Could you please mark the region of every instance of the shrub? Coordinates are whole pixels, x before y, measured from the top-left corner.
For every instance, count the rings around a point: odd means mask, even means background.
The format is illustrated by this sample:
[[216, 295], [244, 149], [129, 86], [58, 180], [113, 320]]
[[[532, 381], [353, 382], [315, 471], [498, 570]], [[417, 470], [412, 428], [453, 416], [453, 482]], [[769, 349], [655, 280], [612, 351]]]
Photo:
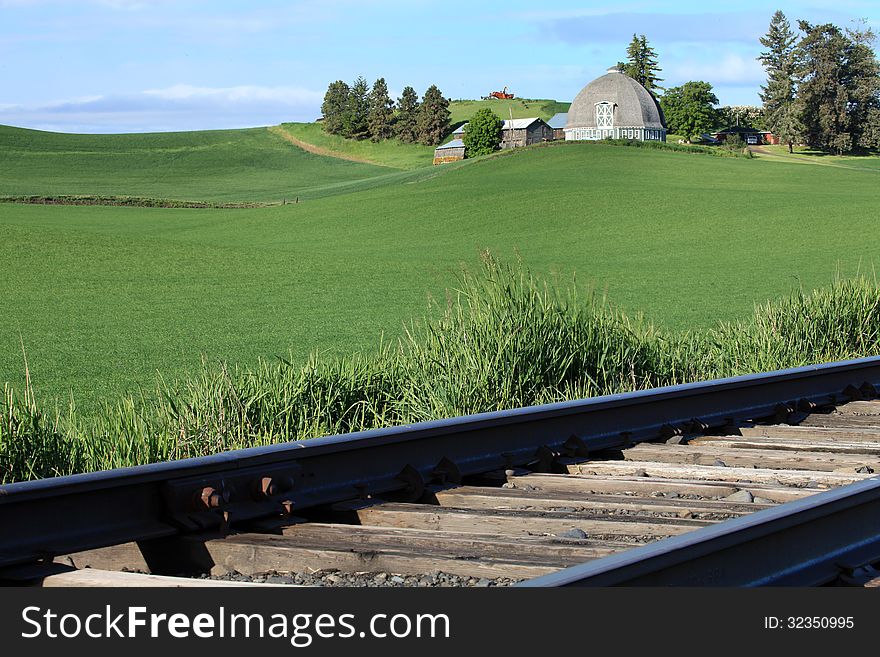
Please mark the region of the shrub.
[[474, 157], [491, 153], [499, 149], [502, 138], [503, 121], [489, 108], [481, 108], [473, 116], [465, 128], [463, 140], [467, 157]]

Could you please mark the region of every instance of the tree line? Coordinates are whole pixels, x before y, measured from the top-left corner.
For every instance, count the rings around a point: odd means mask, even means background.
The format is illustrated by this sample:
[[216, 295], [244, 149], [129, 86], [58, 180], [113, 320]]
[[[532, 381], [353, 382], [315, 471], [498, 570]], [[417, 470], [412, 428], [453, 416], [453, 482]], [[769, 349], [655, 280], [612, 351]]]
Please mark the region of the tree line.
[[765, 49], [758, 58], [767, 72], [767, 81], [761, 88], [762, 108], [744, 106], [716, 108], [718, 101], [709, 82], [690, 81], [680, 86], [667, 89], [659, 88], [657, 57], [644, 35], [634, 36], [627, 50], [628, 60], [619, 64], [621, 70], [637, 80], [651, 92], [657, 94], [670, 132], [687, 136], [708, 132], [718, 126], [741, 125], [769, 130], [792, 150], [794, 144], [802, 144], [820, 150], [839, 154], [880, 149], [880, 66], [874, 50], [875, 33], [863, 22], [844, 30], [830, 23], [815, 24], [802, 20], [797, 21], [799, 34], [794, 31], [783, 12], [777, 11], [772, 17], [768, 33], [759, 40]]
[[410, 86], [406, 86], [396, 102], [390, 98], [385, 78], [378, 78], [370, 89], [364, 77], [358, 77], [351, 86], [339, 79], [329, 85], [322, 104], [323, 126], [326, 132], [347, 138], [360, 140], [369, 139], [376, 142], [395, 137], [405, 143], [418, 143], [437, 146], [449, 129], [450, 123], [449, 100], [444, 97], [437, 85], [431, 85], [425, 92], [420, 102], [417, 92]]
[[880, 148], [880, 67], [873, 46], [876, 36], [864, 23], [843, 30], [830, 23], [814, 25], [804, 20], [798, 21], [799, 36], [795, 33], [783, 12], [777, 10], [772, 17], [768, 33], [759, 40], [766, 49], [759, 57], [767, 72], [767, 80], [761, 92], [767, 127], [792, 149], [793, 144], [802, 143], [813, 148], [839, 154]]

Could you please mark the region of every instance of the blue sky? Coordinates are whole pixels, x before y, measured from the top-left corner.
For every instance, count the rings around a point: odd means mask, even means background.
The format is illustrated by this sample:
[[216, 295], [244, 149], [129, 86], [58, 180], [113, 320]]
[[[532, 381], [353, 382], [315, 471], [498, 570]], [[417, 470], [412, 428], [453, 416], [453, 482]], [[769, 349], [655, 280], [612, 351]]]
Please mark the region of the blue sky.
[[477, 2], [410, 0], [251, 0], [0, 0], [0, 123], [71, 132], [109, 132], [244, 127], [314, 119], [329, 81], [384, 77], [395, 95], [408, 83], [421, 92], [433, 82], [450, 98], [475, 98], [507, 85], [519, 96], [571, 100], [580, 88], [625, 55], [625, 48], [633, 33], [645, 33], [659, 53], [666, 87], [700, 78], [712, 83], [722, 104], [756, 104], [764, 72], [755, 60], [774, 9], [782, 9], [795, 26], [797, 18], [846, 26], [862, 17], [880, 32], [879, 0], [741, 1], [724, 6], [703, 2], [527, 2], [519, 0]]

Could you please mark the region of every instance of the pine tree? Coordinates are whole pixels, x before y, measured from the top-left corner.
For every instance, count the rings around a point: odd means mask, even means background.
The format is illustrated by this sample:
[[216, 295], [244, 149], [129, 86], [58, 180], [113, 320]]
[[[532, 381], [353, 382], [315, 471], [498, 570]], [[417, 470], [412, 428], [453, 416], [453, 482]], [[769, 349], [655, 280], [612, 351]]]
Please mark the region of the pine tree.
[[344, 116], [342, 135], [346, 137], [360, 140], [369, 136], [368, 124], [369, 108], [369, 101], [368, 96], [369, 88], [365, 79], [361, 75], [351, 86], [346, 109]]
[[379, 78], [374, 84], [369, 96], [368, 129], [371, 140], [375, 142], [390, 138], [392, 134], [393, 103], [388, 94], [387, 85], [384, 78]]
[[476, 112], [466, 126], [463, 139], [467, 157], [473, 157], [488, 154], [498, 150], [502, 139], [503, 121], [489, 108], [482, 108]]
[[346, 83], [339, 79], [328, 86], [321, 109], [324, 120], [323, 125], [324, 130], [331, 134], [342, 134], [349, 101], [350, 89]]
[[414, 89], [410, 86], [405, 86], [397, 103], [397, 117], [394, 126], [394, 130], [397, 137], [402, 143], [413, 143], [417, 141], [418, 135], [418, 126], [417, 126], [419, 107], [418, 96]]
[[431, 85], [425, 92], [418, 112], [417, 123], [418, 142], [428, 145], [438, 145], [449, 129], [450, 113], [448, 109], [449, 103], [436, 85]]
[[876, 38], [874, 32], [863, 23], [860, 28], [846, 29], [846, 36], [848, 40], [846, 77], [848, 81], [849, 97], [848, 109], [854, 148], [867, 149], [880, 148], [880, 124], [880, 67], [872, 46]]
[[802, 131], [799, 118], [799, 108], [796, 102], [796, 77], [797, 73], [796, 38], [784, 13], [777, 10], [772, 17], [768, 33], [759, 40], [766, 49], [758, 58], [767, 72], [767, 83], [761, 87], [760, 96], [762, 100], [767, 128], [784, 142], [788, 144], [789, 152], [793, 151], [793, 143], [799, 139]]
[[877, 63], [872, 50], [865, 40], [872, 38], [870, 33], [846, 34], [832, 24], [812, 25], [800, 20], [799, 27], [805, 34], [799, 45], [800, 69], [800, 82], [798, 90], [798, 100], [807, 144], [819, 149], [840, 154], [851, 151], [863, 142], [862, 136], [865, 126], [861, 123], [871, 115], [871, 110], [877, 101], [878, 82], [876, 69]]
[[637, 81], [649, 91], [653, 93], [661, 88], [658, 83], [664, 81], [656, 75], [662, 70], [659, 66], [656, 52], [649, 44], [644, 34], [638, 36], [634, 35], [627, 49], [627, 61], [624, 65], [623, 72]]

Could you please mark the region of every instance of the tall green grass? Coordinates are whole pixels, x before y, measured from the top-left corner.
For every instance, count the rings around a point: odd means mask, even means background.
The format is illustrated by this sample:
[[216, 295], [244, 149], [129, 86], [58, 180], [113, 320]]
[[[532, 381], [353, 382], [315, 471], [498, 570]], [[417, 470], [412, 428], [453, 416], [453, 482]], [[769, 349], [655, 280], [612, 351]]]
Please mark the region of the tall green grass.
[[4, 482], [82, 472], [210, 454], [226, 450], [480, 412], [613, 393], [875, 354], [880, 350], [880, 288], [874, 279], [838, 280], [828, 287], [757, 306], [751, 318], [692, 333], [664, 334], [643, 318], [628, 316], [593, 291], [580, 289], [575, 279], [547, 282], [518, 265], [500, 264], [487, 255], [479, 272], [461, 271], [456, 288], [421, 321], [412, 323], [400, 341], [380, 345], [375, 352], [337, 359], [314, 356], [302, 365], [283, 359], [246, 368], [204, 362], [197, 373], [168, 383], [159, 377], [155, 389], [104, 404], [97, 414], [79, 415], [74, 404], [50, 412], [37, 406], [29, 375], [22, 395], [5, 386], [0, 408], [0, 477]]

